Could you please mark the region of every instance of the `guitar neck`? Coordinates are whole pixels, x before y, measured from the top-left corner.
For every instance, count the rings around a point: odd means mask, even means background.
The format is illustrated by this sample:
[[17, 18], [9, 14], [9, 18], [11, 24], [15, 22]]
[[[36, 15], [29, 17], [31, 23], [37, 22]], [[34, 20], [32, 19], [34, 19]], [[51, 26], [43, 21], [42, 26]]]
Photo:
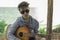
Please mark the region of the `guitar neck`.
[[40, 34], [28, 33], [24, 33], [26, 34], [22, 34], [26, 36], [35, 37], [37, 35], [40, 37], [46, 37], [46, 35], [44, 34]]

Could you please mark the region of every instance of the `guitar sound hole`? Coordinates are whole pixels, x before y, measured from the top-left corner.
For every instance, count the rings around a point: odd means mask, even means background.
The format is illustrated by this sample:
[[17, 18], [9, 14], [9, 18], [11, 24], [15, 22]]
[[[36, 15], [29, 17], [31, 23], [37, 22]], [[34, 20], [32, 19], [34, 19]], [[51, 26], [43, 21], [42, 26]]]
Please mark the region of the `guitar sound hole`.
[[19, 34], [20, 37], [23, 37], [23, 33], [21, 31]]

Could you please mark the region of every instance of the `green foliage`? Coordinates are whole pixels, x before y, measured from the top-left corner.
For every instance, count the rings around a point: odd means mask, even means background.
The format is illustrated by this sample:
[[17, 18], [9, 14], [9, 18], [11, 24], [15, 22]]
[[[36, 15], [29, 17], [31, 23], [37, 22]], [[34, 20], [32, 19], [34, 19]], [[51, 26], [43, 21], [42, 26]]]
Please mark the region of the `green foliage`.
[[54, 29], [53, 30], [54, 33], [60, 33], [60, 24], [56, 25], [56, 28]]
[[40, 28], [39, 31], [40, 34], [46, 34], [45, 28]]
[[0, 34], [4, 33], [4, 31], [6, 24], [4, 20], [0, 20]]

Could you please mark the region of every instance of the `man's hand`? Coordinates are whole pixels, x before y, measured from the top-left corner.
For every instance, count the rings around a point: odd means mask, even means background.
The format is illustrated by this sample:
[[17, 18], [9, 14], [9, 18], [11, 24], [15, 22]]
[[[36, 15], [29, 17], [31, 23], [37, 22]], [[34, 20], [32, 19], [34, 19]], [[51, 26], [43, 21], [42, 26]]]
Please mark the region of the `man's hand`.
[[20, 38], [19, 40], [21, 40]]
[[38, 36], [40, 35], [35, 35], [36, 40], [40, 40], [42, 38]]

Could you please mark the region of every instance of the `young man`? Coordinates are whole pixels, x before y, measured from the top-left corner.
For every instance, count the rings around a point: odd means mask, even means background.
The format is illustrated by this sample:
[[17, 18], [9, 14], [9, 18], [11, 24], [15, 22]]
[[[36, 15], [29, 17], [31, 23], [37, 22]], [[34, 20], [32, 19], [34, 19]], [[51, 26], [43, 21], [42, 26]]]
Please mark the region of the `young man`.
[[24, 1], [22, 2], [18, 5], [19, 12], [20, 12], [22, 16], [17, 18], [17, 20], [15, 21], [16, 22], [11, 25], [9, 30], [10, 30], [8, 34], [7, 35], [8, 39], [11, 40], [21, 40], [18, 38], [14, 36], [16, 35], [13, 35], [17, 28], [23, 26], [24, 25], [28, 25], [29, 29], [30, 29], [31, 33], [38, 33], [39, 24], [38, 21], [33, 18], [31, 18], [33, 17], [29, 15], [29, 11], [30, 11], [29, 7], [29, 3], [28, 3]]

